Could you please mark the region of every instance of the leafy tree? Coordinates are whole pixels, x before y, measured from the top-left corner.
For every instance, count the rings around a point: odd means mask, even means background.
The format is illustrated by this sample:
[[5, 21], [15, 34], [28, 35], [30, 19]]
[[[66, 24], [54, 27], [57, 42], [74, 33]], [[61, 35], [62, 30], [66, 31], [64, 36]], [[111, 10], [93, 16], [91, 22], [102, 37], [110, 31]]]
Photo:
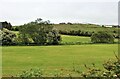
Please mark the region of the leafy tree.
[[61, 40], [61, 36], [59, 34], [56, 30], [51, 30], [53, 31], [49, 32], [48, 37], [48, 44], [52, 44], [55, 45], [59, 44]]
[[32, 43], [32, 41], [27, 34], [23, 33], [25, 34], [22, 33], [21, 35], [21, 33], [19, 34], [18, 35], [14, 40], [14, 41], [16, 44], [17, 45], [30, 45], [28, 44]]
[[5, 29], [11, 30], [12, 26], [10, 22], [9, 24], [6, 20], [5, 22], [0, 22], [2, 24], [2, 28], [7, 28]]
[[1, 35], [2, 39], [1, 37], [2, 45], [13, 45], [15, 43], [13, 41], [16, 36], [15, 33], [12, 32], [4, 28], [2, 29], [1, 30], [0, 37]]
[[53, 27], [50, 23], [50, 21], [42, 21], [42, 19], [40, 18], [34, 21], [24, 25], [20, 27], [19, 32], [20, 30], [20, 35], [21, 35], [23, 39], [21, 39], [25, 41], [23, 41], [24, 43], [27, 42], [28, 44], [28, 39], [33, 39], [31, 40], [35, 43], [34, 44], [40, 45], [53, 44], [58, 44], [60, 40], [59, 38], [58, 40], [59, 35], [54, 29], [53, 31]]
[[91, 37], [91, 41], [94, 43], [113, 43], [114, 41], [114, 36], [108, 33], [103, 31], [99, 31], [98, 33], [94, 33]]

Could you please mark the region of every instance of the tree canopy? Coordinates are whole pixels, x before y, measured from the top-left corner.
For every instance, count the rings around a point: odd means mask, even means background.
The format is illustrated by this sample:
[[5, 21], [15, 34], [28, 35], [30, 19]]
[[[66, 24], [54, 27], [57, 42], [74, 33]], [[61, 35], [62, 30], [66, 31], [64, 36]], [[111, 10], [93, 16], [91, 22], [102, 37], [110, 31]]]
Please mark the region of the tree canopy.
[[21, 41], [25, 44], [33, 43], [39, 45], [54, 44], [59, 44], [59, 43], [61, 39], [61, 38], [57, 31], [54, 29], [53, 28], [52, 24], [50, 24], [50, 21], [44, 21], [40, 18], [38, 18], [38, 19], [34, 21], [27, 24], [25, 24], [22, 26], [21, 26], [19, 30], [20, 34], [19, 36], [21, 37], [19, 38], [23, 40]]
[[100, 31], [96, 33], [94, 33], [91, 37], [91, 41], [94, 43], [113, 43], [114, 41], [114, 36], [104, 31]]

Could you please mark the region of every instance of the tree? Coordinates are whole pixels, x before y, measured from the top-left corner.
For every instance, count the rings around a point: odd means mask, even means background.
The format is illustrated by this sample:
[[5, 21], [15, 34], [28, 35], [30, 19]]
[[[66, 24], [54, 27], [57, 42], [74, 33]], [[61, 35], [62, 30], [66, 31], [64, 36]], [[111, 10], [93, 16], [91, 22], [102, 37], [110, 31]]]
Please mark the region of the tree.
[[10, 22], [9, 24], [6, 20], [5, 22], [0, 22], [2, 24], [2, 28], [7, 28], [5, 29], [11, 30], [12, 26]]
[[59, 34], [56, 30], [51, 30], [53, 31], [49, 32], [48, 37], [48, 44], [52, 44], [55, 45], [59, 44], [61, 40], [61, 36]]
[[94, 33], [91, 37], [91, 41], [94, 43], [113, 43], [114, 41], [114, 36], [108, 33], [103, 31], [99, 31], [98, 33]]
[[[53, 31], [53, 27], [50, 23], [50, 21], [42, 21], [41, 17], [40, 19], [38, 19], [34, 21], [24, 25], [20, 27], [19, 32], [20, 30], [20, 35], [25, 37], [23, 37], [24, 43], [25, 45], [25, 41], [26, 43], [28, 39], [32, 39], [33, 43], [39, 45], [45, 45], [49, 43], [52, 44], [59, 44], [57, 43], [61, 40], [55, 39], [58, 38], [59, 35], [58, 34], [54, 29]], [[51, 39], [50, 37], [51, 34]], [[25, 39], [28, 38], [27, 40]]]

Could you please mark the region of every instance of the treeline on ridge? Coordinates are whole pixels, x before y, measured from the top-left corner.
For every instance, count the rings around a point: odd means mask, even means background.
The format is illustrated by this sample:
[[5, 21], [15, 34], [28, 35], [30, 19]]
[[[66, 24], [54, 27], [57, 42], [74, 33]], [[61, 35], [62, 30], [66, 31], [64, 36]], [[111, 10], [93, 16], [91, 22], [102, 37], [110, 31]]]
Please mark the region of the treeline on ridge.
[[[60, 45], [62, 40], [61, 34], [65, 35], [82, 36], [86, 36], [91, 37], [91, 43], [114, 43], [114, 38], [119, 38], [119, 36], [115, 30], [114, 31], [113, 33], [110, 33], [106, 31], [96, 32], [93, 31], [89, 32], [91, 31], [76, 30], [72, 29], [74, 30], [62, 30], [54, 28], [54, 24], [51, 24], [49, 20], [48, 21], [44, 21], [40, 18], [39, 18], [36, 20], [31, 22], [20, 26], [12, 27], [11, 30], [5, 29], [7, 28], [2, 28], [0, 31], [1, 31], [1, 35], [0, 35], [2, 39], [1, 38], [2, 43], [0, 44], [5, 45]], [[76, 41], [73, 43], [76, 44]], [[16, 33], [17, 32], [19, 33]], [[102, 38], [104, 39], [101, 39]]]

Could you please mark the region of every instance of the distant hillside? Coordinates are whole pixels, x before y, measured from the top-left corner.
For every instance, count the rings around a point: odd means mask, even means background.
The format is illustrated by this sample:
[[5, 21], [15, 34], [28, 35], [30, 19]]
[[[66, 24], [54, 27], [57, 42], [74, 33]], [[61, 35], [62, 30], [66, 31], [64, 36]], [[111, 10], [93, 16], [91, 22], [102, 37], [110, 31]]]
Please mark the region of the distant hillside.
[[120, 27], [119, 29], [117, 28], [107, 27], [103, 27], [99, 25], [91, 24], [71, 24], [73, 25], [67, 24], [55, 24], [53, 25], [55, 29], [65, 31], [75, 30], [75, 31], [79, 30], [84, 31], [94, 32], [101, 31], [106, 31], [112, 33], [118, 33], [118, 30], [120, 30]]
[[[91, 24], [53, 24], [54, 28], [58, 30], [58, 32], [59, 30], [61, 34], [67, 35], [71, 35], [84, 36], [90, 36], [94, 33], [100, 31], [105, 31], [112, 34], [117, 38], [118, 38], [119, 34], [118, 36], [118, 31], [120, 31], [120, 28], [110, 27], [104, 27], [99, 25]], [[79, 32], [81, 33], [78, 33]]]
[[[67, 35], [71, 35], [84, 36], [91, 36], [93, 32], [94, 33], [100, 31], [105, 31], [114, 35], [116, 36], [114, 37], [118, 37], [118, 31], [120, 31], [120, 28], [112, 27], [104, 27], [99, 25], [91, 24], [53, 24], [54, 28], [55, 29], [61, 32], [61, 34]], [[18, 31], [18, 27], [16, 26], [15, 25], [12, 29], [12, 30], [17, 31]], [[79, 32], [81, 33], [78, 33]]]

